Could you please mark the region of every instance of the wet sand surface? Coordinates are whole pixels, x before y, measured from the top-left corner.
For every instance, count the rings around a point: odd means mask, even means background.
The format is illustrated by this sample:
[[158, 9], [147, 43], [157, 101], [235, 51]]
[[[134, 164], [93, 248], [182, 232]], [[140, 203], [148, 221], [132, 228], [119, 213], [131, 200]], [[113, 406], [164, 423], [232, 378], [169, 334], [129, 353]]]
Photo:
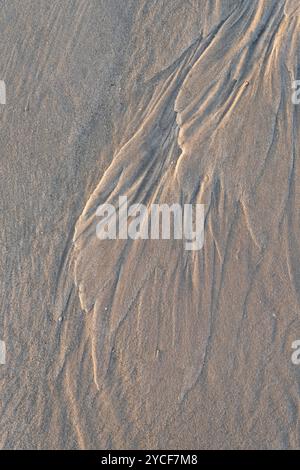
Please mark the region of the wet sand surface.
[[[292, 103], [292, 82], [300, 77], [300, 7], [296, 0], [51, 0], [5, 0], [0, 2], [0, 72], [7, 89], [6, 105], [0, 105], [1, 190], [1, 297], [0, 338], [6, 345], [6, 365], [0, 365], [1, 403], [1, 448], [16, 449], [173, 449], [295, 449], [300, 447], [299, 399], [300, 367], [291, 362], [292, 343], [300, 337], [299, 305], [300, 301], [300, 169], [299, 165], [300, 107]], [[130, 204], [142, 203], [148, 208], [154, 203], [205, 204], [205, 241], [202, 251], [186, 251], [181, 240], [99, 240], [96, 236], [96, 208], [103, 203], [115, 204], [125, 194]]]

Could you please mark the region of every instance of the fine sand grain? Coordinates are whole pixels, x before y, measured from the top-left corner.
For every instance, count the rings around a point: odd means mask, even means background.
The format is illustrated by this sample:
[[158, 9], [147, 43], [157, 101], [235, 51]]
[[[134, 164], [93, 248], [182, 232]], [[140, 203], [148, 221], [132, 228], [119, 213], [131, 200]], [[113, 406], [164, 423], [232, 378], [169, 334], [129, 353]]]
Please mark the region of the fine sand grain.
[[[5, 80], [7, 91], [6, 105], [0, 105], [1, 127], [1, 306], [0, 339], [5, 342], [6, 360], [1, 367], [0, 447], [16, 449], [126, 448], [179, 449], [295, 449], [300, 447], [299, 399], [300, 367], [291, 362], [292, 342], [300, 338], [300, 146], [300, 106], [292, 103], [292, 82], [300, 78], [300, 3], [295, 0], [0, 0], [0, 80]], [[201, 251], [185, 251], [182, 240], [99, 240], [96, 236], [96, 208], [105, 202], [116, 206], [121, 195], [126, 195], [130, 204], [141, 203], [150, 208], [151, 203], [205, 204], [205, 243]]]

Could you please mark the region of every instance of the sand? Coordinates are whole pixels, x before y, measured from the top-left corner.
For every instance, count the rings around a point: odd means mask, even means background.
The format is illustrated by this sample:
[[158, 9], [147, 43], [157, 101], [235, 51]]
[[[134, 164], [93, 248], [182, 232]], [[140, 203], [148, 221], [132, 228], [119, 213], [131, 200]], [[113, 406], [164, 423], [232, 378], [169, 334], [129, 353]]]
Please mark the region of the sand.
[[[300, 8], [297, 0], [51, 0], [1, 0], [0, 79], [6, 81], [6, 105], [0, 105], [1, 125], [1, 307], [0, 340], [5, 342], [5, 364], [0, 365], [1, 403], [1, 449], [295, 449], [300, 447], [299, 403], [300, 367], [292, 362], [292, 343], [300, 338], [300, 247], [299, 106], [292, 103], [292, 82], [300, 78]], [[96, 208], [105, 202], [113, 205], [124, 194], [131, 204], [141, 203], [149, 208], [153, 202], [205, 204], [205, 238], [203, 250], [186, 252], [180, 240], [99, 240], [96, 236]]]

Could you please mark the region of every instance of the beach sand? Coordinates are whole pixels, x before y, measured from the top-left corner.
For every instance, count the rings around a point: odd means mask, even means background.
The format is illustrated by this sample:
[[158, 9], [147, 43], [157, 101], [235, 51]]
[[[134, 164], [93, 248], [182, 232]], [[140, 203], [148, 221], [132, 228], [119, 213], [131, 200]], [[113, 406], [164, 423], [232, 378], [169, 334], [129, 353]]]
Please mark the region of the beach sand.
[[[6, 105], [0, 105], [1, 190], [1, 305], [0, 340], [5, 342], [5, 364], [0, 364], [0, 447], [7, 449], [294, 449], [300, 448], [299, 404], [300, 366], [292, 363], [292, 343], [300, 338], [300, 169], [299, 165], [300, 107], [292, 103], [293, 81], [300, 78], [300, 7], [297, 0], [1, 0], [0, 5], [0, 79], [6, 83]], [[105, 202], [113, 205], [125, 194], [130, 204], [142, 203], [148, 208], [154, 203], [205, 204], [204, 247], [198, 251], [186, 251], [181, 240], [99, 240], [96, 236], [96, 208]]]

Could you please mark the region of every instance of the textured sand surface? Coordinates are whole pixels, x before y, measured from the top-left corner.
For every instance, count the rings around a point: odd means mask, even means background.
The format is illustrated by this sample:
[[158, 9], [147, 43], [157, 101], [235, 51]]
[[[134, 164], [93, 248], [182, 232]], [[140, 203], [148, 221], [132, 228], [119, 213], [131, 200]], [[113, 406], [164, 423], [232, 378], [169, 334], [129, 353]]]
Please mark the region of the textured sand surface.
[[[0, 365], [1, 403], [1, 448], [68, 449], [73, 448], [292, 449], [300, 448], [299, 396], [300, 392], [300, 367], [291, 363], [292, 342], [300, 338], [300, 190], [299, 143], [300, 107], [292, 103], [292, 81], [300, 78], [300, 3], [296, 0], [4, 0], [0, 1], [0, 77], [7, 85], [7, 104], [0, 107], [1, 186], [1, 308], [0, 339], [6, 343], [6, 365]], [[184, 251], [182, 241], [119, 240], [101, 241], [96, 238], [96, 208], [103, 203], [115, 204], [120, 195], [127, 195], [130, 203], [205, 203], [205, 242], [202, 251]]]

